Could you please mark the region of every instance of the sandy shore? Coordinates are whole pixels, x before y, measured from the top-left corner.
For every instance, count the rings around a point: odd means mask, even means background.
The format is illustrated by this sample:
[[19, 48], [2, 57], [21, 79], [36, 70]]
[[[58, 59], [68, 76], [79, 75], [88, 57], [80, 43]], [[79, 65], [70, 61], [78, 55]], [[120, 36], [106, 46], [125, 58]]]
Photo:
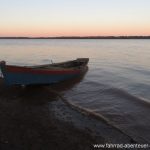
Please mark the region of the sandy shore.
[[[86, 133], [81, 130], [77, 129], [72, 125], [59, 120], [55, 118], [49, 110], [48, 105], [51, 101], [56, 100], [57, 96], [47, 90], [47, 88], [35, 87], [22, 88], [18, 87], [5, 87], [0, 80], [0, 149], [3, 150], [49, 150], [49, 149], [56, 150], [65, 150], [69, 149], [72, 150], [76, 150], [91, 149], [92, 143], [94, 143], [98, 140]], [[103, 139], [99, 138], [97, 139], [101, 142], [103, 142]]]
[[49, 87], [29, 87], [23, 88], [14, 86], [12, 87], [6, 87], [0, 78], [0, 149], [3, 150], [59, 150], [89, 150], [94, 149], [93, 146], [94, 143], [99, 143], [97, 144], [114, 142], [123, 143], [131, 143], [133, 142], [130, 138], [123, 134], [101, 121], [95, 120], [83, 115], [70, 109], [65, 106], [54, 93], [50, 92]]

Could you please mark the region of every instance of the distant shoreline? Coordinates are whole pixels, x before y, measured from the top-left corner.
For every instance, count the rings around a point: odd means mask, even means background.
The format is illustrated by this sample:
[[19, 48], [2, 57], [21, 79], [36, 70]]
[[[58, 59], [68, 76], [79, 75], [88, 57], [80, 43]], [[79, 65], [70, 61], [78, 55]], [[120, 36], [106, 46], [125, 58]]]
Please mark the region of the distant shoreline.
[[58, 37], [0, 37], [0, 39], [150, 39], [150, 36], [60, 36]]

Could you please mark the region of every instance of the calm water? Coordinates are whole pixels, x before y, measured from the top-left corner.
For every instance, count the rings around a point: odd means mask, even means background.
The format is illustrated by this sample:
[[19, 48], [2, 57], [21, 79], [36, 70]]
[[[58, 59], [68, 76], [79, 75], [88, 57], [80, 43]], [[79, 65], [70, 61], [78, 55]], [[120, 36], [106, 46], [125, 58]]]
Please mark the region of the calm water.
[[28, 65], [33, 64], [49, 63], [51, 59], [56, 62], [73, 59], [80, 57], [90, 57], [89, 68], [87, 73], [80, 83], [76, 84], [71, 88], [63, 92], [64, 96], [75, 103], [83, 107], [88, 108], [92, 110], [97, 113], [99, 113], [106, 117], [113, 124], [131, 136], [140, 141], [150, 142], [150, 40], [47, 40], [38, 39], [34, 40], [0, 40], [0, 60], [6, 60], [10, 64]]

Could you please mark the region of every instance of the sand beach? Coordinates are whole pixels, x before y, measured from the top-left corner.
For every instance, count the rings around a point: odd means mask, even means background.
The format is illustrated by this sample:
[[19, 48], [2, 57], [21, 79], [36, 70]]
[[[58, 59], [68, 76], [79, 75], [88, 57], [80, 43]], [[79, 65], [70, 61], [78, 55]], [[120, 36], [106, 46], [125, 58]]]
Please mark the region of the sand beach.
[[[0, 150], [31, 150], [47, 150], [51, 149], [56, 150], [77, 150], [89, 150], [94, 149], [92, 144], [117, 143], [133, 143], [134, 141], [127, 136], [120, 132], [115, 129], [101, 120], [98, 120], [85, 115], [81, 114], [75, 110], [73, 110], [67, 106], [60, 100], [56, 94], [51, 92], [47, 86], [42, 87], [36, 86], [25, 87], [13, 86], [5, 86], [1, 78], [0, 81]], [[59, 87], [53, 87], [56, 89]]]

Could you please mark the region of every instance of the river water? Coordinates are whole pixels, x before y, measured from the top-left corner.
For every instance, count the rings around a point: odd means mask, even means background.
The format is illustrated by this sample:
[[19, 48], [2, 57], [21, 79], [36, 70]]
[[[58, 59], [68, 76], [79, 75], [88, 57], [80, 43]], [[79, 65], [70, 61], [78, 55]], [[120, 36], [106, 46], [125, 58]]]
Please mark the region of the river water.
[[5, 60], [8, 64], [27, 65], [51, 63], [51, 59], [55, 62], [70, 60], [80, 57], [86, 57], [90, 58], [88, 71], [81, 81], [63, 92], [64, 96], [71, 101], [84, 108], [88, 108], [94, 112], [102, 115], [114, 125], [131, 136], [140, 141], [145, 141], [145, 143], [150, 143], [150, 40], [127, 40], [116, 39], [112, 40], [92, 39], [10, 39], [6, 40], [2, 39], [0, 41], [0, 60]]

